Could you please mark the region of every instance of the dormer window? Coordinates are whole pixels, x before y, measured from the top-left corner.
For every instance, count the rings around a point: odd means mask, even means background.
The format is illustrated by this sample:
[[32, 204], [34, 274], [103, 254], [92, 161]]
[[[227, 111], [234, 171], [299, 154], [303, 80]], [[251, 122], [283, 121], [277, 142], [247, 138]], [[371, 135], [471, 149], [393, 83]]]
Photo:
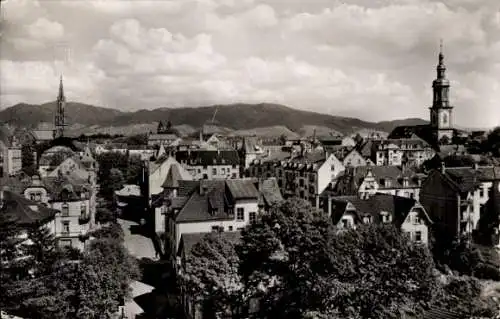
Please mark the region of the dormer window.
[[382, 212], [381, 214], [381, 218], [383, 223], [389, 223], [391, 220], [391, 216], [386, 212]]
[[409, 181], [408, 177], [404, 177], [403, 180], [403, 187], [408, 187], [409, 183]]
[[366, 224], [372, 223], [371, 222], [371, 216], [364, 216], [363, 219], [363, 223]]

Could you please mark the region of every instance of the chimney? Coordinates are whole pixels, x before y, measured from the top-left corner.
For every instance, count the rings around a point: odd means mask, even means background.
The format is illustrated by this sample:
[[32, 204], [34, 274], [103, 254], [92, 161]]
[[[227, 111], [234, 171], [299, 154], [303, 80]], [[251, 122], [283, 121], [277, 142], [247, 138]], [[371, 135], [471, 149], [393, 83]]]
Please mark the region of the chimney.
[[444, 174], [446, 169], [444, 161], [442, 161], [441, 164], [441, 173]]
[[477, 162], [474, 162], [473, 167], [474, 170], [478, 170], [479, 166]]

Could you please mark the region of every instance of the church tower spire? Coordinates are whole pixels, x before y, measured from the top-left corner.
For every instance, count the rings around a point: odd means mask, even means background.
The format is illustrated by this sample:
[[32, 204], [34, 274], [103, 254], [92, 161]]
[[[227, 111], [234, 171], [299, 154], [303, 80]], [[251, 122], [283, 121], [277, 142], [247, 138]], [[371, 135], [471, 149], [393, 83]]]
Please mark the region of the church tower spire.
[[59, 89], [57, 98], [56, 103], [56, 112], [54, 122], [55, 129], [54, 132], [54, 138], [58, 138], [63, 136], [64, 134], [64, 127], [66, 126], [65, 119], [65, 111], [66, 99], [64, 94], [63, 83], [63, 79], [61, 74], [60, 78]]
[[433, 101], [430, 109], [431, 121], [431, 126], [434, 132], [435, 136], [437, 142], [444, 143], [447, 141], [451, 142], [453, 136], [452, 115], [452, 107], [449, 102], [449, 93], [450, 83], [446, 76], [446, 67], [444, 62], [443, 43], [441, 39], [440, 44], [440, 48], [438, 56], [438, 64], [436, 68], [436, 79], [432, 82], [433, 92]]

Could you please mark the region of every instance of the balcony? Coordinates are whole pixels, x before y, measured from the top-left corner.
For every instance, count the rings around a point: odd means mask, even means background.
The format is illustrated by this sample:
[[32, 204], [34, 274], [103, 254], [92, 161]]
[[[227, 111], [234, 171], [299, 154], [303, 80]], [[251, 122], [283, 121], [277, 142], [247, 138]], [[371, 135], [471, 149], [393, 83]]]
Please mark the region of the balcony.
[[79, 216], [78, 221], [80, 225], [86, 224], [89, 223], [90, 219], [90, 217], [87, 213], [87, 215], [83, 215]]

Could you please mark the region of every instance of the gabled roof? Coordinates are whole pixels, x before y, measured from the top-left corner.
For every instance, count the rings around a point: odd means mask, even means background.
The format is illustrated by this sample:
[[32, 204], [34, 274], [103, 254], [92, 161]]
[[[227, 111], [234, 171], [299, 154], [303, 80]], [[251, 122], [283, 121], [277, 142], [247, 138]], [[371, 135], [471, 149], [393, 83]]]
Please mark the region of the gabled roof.
[[178, 188], [179, 186], [179, 181], [183, 179], [183, 178], [180, 172], [179, 165], [173, 163], [170, 167], [165, 180], [161, 187], [164, 188]]
[[43, 185], [49, 190], [51, 201], [76, 200], [80, 200], [82, 193], [91, 191], [91, 187], [86, 181], [75, 176], [62, 175], [55, 177], [45, 177], [42, 181]]
[[[199, 186], [194, 188], [183, 206], [175, 218], [176, 222], [198, 222], [214, 220], [225, 220], [229, 218], [224, 205], [226, 203], [225, 192], [225, 180], [200, 180], [202, 181], [197, 181]], [[209, 210], [209, 208], [216, 209], [216, 214]]]
[[[346, 209], [348, 203], [351, 203], [355, 210], [355, 214], [358, 219], [361, 220], [363, 216], [367, 215], [371, 216], [374, 222], [381, 222], [380, 215], [381, 212], [386, 212], [392, 215], [394, 223], [398, 225], [402, 224], [410, 211], [417, 203], [414, 199], [386, 194], [377, 193], [366, 199], [362, 199], [357, 196], [340, 196], [332, 198], [332, 205], [336, 205], [332, 212], [332, 221], [336, 224], [340, 220]], [[431, 221], [427, 213], [426, 216], [429, 222]]]
[[480, 185], [480, 176], [481, 176], [480, 172], [473, 169], [474, 168], [462, 167], [457, 168], [446, 168], [444, 176], [451, 186], [457, 190], [461, 193], [465, 193], [472, 190]]
[[262, 181], [260, 185], [260, 189], [259, 189], [261, 196], [260, 200], [261, 204], [271, 206], [284, 200], [282, 195], [276, 178], [270, 178]]
[[[181, 252], [184, 251], [185, 255], [189, 256], [191, 252], [193, 247], [203, 239], [209, 233], [203, 232], [205, 233], [186, 233], [181, 235], [178, 253], [180, 255]], [[233, 243], [238, 243], [241, 239], [241, 233], [238, 231], [232, 231], [228, 232], [221, 232], [217, 235], [223, 237], [227, 240]]]
[[181, 163], [185, 161], [187, 165], [200, 165], [204, 166], [221, 165], [239, 165], [240, 161], [238, 153], [236, 150], [192, 150], [190, 151], [180, 151], [176, 152], [175, 157], [177, 161]]
[[[43, 224], [53, 219], [58, 211], [44, 206], [44, 205], [31, 201], [22, 196], [11, 191], [5, 190], [3, 193], [3, 205], [0, 209], [0, 214], [3, 214], [10, 219], [15, 220], [18, 225], [22, 227], [29, 227]], [[32, 208], [36, 206], [36, 210]]]
[[242, 179], [229, 179], [231, 180], [226, 180], [226, 184], [231, 195], [234, 200], [241, 199], [258, 199], [259, 195], [259, 192], [255, 186], [252, 180]]

